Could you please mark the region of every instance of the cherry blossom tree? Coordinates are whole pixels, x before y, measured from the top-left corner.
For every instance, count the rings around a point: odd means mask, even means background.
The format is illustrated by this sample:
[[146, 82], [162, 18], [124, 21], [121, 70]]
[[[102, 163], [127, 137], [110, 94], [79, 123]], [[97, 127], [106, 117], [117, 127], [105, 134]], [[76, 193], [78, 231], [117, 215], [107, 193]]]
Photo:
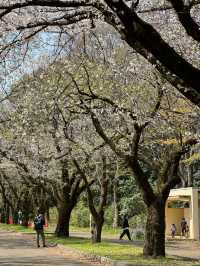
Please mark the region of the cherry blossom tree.
[[[174, 114], [171, 118], [167, 115], [168, 97], [163, 80], [155, 79], [151, 80], [151, 75], [144, 83], [144, 79], [138, 77], [133, 86], [128, 78], [128, 73], [123, 73], [121, 68], [117, 76], [116, 70], [99, 64], [97, 65], [91, 63], [94, 67], [87, 68], [85, 64], [79, 71], [71, 75], [73, 89], [78, 92], [69, 95], [74, 98], [75, 109], [79, 108], [79, 112], [89, 116], [98, 135], [105, 143], [116, 155], [132, 172], [139, 188], [147, 208], [147, 220], [145, 236], [144, 255], [158, 256], [165, 256], [165, 206], [170, 190], [181, 183], [181, 178], [179, 172], [179, 164], [181, 159], [189, 150], [191, 146], [198, 142], [195, 138], [188, 137], [189, 123], [185, 125], [188, 113]], [[148, 168], [151, 172], [154, 179], [151, 183], [149, 177], [143, 169]], [[145, 95], [145, 86], [151, 87], [151, 94]], [[183, 99], [179, 98], [177, 105], [181, 105]], [[103, 93], [106, 87], [107, 96]], [[112, 72], [115, 78], [111, 79]], [[87, 73], [86, 78], [84, 72]], [[179, 119], [179, 127], [177, 125]]]
[[[64, 1], [58, 0], [44, 0], [16, 1], [4, 1], [0, 6], [1, 30], [2, 34], [1, 53], [1, 57], [4, 58], [12, 52], [13, 45], [27, 44], [31, 38], [41, 32], [48, 31], [59, 31], [61, 36], [67, 32], [78, 32], [86, 27], [95, 28], [96, 23], [106, 23], [112, 26], [120, 35], [123, 40], [132, 48], [158, 69], [162, 76], [175, 87], [187, 98], [196, 105], [199, 105], [199, 89], [200, 75], [199, 64], [193, 64], [189, 57], [179, 52], [179, 44], [178, 40], [181, 40], [181, 44], [185, 43], [188, 51], [199, 54], [198, 44], [200, 39], [200, 35], [198, 22], [199, 18], [199, 6], [200, 2], [197, 0], [188, 0], [164, 1], [160, 3], [156, 1], [143, 1], [107, 0], [103, 1], [83, 0]], [[162, 29], [164, 23], [166, 25], [164, 33]], [[170, 37], [174, 35], [174, 40]]]

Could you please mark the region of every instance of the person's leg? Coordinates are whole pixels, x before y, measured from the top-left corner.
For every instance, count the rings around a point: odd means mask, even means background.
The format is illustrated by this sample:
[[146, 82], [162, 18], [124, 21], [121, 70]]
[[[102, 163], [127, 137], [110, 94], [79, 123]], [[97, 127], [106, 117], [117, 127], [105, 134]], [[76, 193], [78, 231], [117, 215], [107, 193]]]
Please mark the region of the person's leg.
[[39, 242], [39, 231], [37, 229], [36, 231], [37, 237], [36, 235], [37, 239], [37, 247], [40, 247]]
[[129, 229], [126, 229], [126, 234], [129, 240], [131, 240], [130, 233]]
[[122, 239], [125, 234], [125, 230], [124, 229], [120, 236], [120, 241]]
[[41, 234], [43, 245], [43, 247], [47, 246], [45, 244], [45, 235], [43, 230], [41, 230]]

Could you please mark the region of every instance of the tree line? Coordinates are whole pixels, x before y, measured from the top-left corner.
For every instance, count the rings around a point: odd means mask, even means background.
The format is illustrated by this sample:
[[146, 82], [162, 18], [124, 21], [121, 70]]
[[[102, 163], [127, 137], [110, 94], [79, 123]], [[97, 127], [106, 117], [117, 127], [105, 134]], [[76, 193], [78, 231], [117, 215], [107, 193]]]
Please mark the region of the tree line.
[[[144, 255], [165, 256], [165, 204], [170, 190], [184, 181], [184, 166], [181, 176], [179, 166], [183, 159], [186, 160], [191, 148], [198, 143], [198, 130], [197, 126], [199, 99], [199, 46], [199, 34], [198, 19], [199, 1], [168, 1], [169, 5], [143, 1], [52, 1], [44, 1], [32, 0], [0, 4], [1, 26], [3, 30], [1, 49], [1, 58], [7, 63], [16, 51], [25, 56], [31, 42], [38, 34], [56, 32], [60, 46], [68, 47], [66, 43], [66, 36], [77, 35], [81, 28], [83, 38], [78, 40], [83, 45], [78, 54], [63, 59], [57, 63], [50, 65], [47, 70], [39, 69], [31, 76], [27, 74], [12, 90], [8, 119], [9, 130], [3, 126], [7, 139], [2, 144], [2, 156], [17, 165], [16, 170], [22, 171], [23, 180], [30, 180], [44, 189], [47, 182], [59, 211], [60, 222], [66, 218], [82, 190], [87, 189], [89, 207], [98, 228], [98, 236], [100, 236], [103, 223], [104, 210], [107, 202], [108, 182], [113, 174], [113, 161], [119, 160], [134, 177], [147, 209], [147, 220], [144, 250]], [[86, 30], [95, 35], [96, 28], [101, 27], [106, 23], [110, 25], [119, 33], [111, 41], [122, 39], [125, 44], [121, 50], [117, 47], [114, 53], [116, 57], [98, 59], [96, 54], [92, 56], [91, 47], [87, 47]], [[97, 178], [101, 198], [96, 206], [91, 188]], [[64, 231], [67, 236], [67, 221], [58, 225], [57, 233]], [[22, 150], [17, 159], [12, 157], [18, 148]], [[17, 143], [18, 139], [20, 144], [10, 144], [8, 140], [13, 138]], [[16, 15], [16, 25], [12, 26], [12, 15]], [[26, 165], [28, 156], [32, 159], [29, 166]], [[80, 51], [88, 56], [82, 58]], [[103, 40], [105, 35], [100, 35]]]

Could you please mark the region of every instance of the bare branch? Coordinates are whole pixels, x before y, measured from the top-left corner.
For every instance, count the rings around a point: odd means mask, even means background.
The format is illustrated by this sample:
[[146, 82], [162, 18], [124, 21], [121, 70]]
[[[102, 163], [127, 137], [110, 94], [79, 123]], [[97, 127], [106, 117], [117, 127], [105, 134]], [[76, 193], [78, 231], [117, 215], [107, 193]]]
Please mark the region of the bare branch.
[[190, 13], [192, 5], [185, 5], [185, 1], [183, 0], [169, 0], [174, 9], [175, 10], [180, 22], [185, 29], [188, 35], [192, 37], [193, 37], [193, 39], [199, 42], [200, 42], [200, 25], [195, 22]]

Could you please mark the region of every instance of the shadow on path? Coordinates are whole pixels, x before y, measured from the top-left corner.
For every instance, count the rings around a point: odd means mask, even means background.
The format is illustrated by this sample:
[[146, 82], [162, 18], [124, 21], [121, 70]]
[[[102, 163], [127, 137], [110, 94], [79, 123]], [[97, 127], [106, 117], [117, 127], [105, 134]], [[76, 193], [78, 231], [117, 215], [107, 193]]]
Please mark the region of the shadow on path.
[[68, 259], [56, 256], [51, 257], [51, 258], [41, 256], [35, 257], [37, 256], [21, 257], [15, 257], [11, 258], [6, 256], [7, 257], [0, 257], [0, 265], [2, 266], [6, 265], [7, 266], [30, 266], [34, 265], [34, 266], [38, 265], [45, 266], [67, 266], [79, 266], [84, 264], [81, 264], [81, 263], [68, 260]]
[[0, 232], [0, 265], [3, 266], [88, 266], [87, 264], [76, 261], [72, 261], [70, 257], [62, 256], [57, 248], [37, 248], [36, 243], [33, 237], [27, 236], [22, 236], [12, 233], [5, 233]]

